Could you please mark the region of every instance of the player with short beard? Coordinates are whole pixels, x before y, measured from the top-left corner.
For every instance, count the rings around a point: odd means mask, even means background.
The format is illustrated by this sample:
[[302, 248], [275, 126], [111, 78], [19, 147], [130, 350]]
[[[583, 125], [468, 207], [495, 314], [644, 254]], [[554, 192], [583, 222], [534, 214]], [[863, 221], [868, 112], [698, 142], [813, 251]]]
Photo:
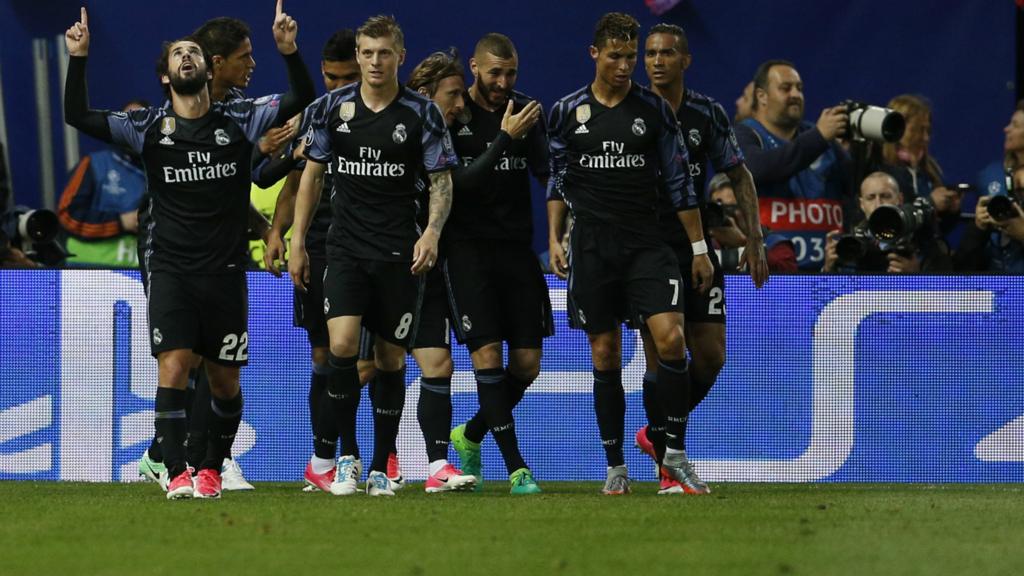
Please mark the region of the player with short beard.
[[[480, 446], [489, 429], [502, 454], [514, 493], [528, 494], [540, 491], [518, 447], [513, 411], [539, 373], [543, 338], [554, 333], [547, 287], [532, 245], [531, 173], [546, 186], [549, 170], [547, 140], [541, 105], [515, 89], [519, 68], [518, 54], [509, 37], [493, 32], [479, 39], [470, 63], [474, 81], [467, 94], [465, 110], [450, 127], [456, 152], [467, 166], [455, 172], [455, 199], [444, 242], [448, 257], [444, 269], [450, 291], [457, 338], [468, 347], [476, 376], [480, 409], [470, 420], [452, 430], [450, 435], [464, 471], [477, 477], [478, 487], [483, 480]], [[509, 350], [508, 365], [504, 366], [503, 347], [507, 343]]]
[[[548, 189], [549, 239], [552, 269], [563, 278], [568, 270], [568, 298], [572, 325], [587, 332], [594, 365], [594, 400], [600, 434], [607, 458], [608, 472], [603, 494], [626, 494], [631, 491], [623, 454], [625, 402], [621, 378], [621, 323], [636, 314], [645, 320], [658, 354], [658, 399], [666, 420], [666, 452], [662, 468], [680, 482], [689, 476], [683, 443], [690, 383], [686, 362], [679, 265], [670, 248], [660, 239], [656, 206], [658, 191], [666, 196], [684, 228], [694, 251], [691, 279], [698, 292], [707, 291], [714, 277], [687, 162], [674, 112], [661, 97], [631, 82], [638, 52], [638, 22], [630, 16], [612, 12], [599, 19], [590, 53], [597, 69], [594, 82], [560, 99], [552, 109], [549, 127], [552, 173]], [[574, 215], [568, 261], [560, 243], [567, 205]]]
[[[255, 100], [212, 103], [207, 86], [209, 78], [206, 55], [192, 37], [165, 44], [160, 64], [161, 80], [169, 88], [170, 106], [123, 113], [89, 110], [84, 71], [90, 38], [86, 9], [81, 9], [81, 20], [66, 31], [65, 39], [71, 57], [66, 81], [65, 114], [67, 123], [101, 140], [131, 147], [141, 156], [146, 167], [150, 217], [146, 251], [151, 347], [158, 361], [159, 381], [156, 398], [155, 425], [170, 479], [166, 498], [218, 498], [222, 490], [220, 468], [230, 449], [241, 420], [242, 402], [238, 371], [248, 358], [245, 230], [250, 182], [248, 165], [254, 143], [263, 131], [302, 109], [314, 97], [311, 81], [296, 47], [297, 24], [283, 10], [278, 0], [273, 30], [278, 49], [285, 56], [291, 91], [283, 96], [274, 95]], [[197, 354], [208, 360], [213, 411], [206, 453], [194, 482], [185, 456], [187, 376]]]
[[[692, 61], [685, 32], [676, 25], [659, 24], [653, 27], [645, 42], [645, 67], [653, 91], [665, 99], [676, 112], [688, 152], [689, 170], [701, 210], [705, 209], [704, 190], [709, 166], [718, 174], [726, 174], [733, 184], [748, 234], [743, 258], [756, 287], [760, 288], [767, 279], [768, 273], [758, 212], [757, 197], [752, 178], [745, 166], [727, 115], [721, 105], [709, 97], [684, 86], [684, 73]], [[691, 385], [687, 411], [692, 412], [710, 391], [725, 361], [725, 282], [719, 259], [713, 250], [708, 253], [715, 271], [711, 289], [704, 293], [697, 290], [686, 273], [691, 268], [692, 250], [673, 208], [662, 196], [659, 216], [663, 239], [673, 249], [679, 263], [684, 287], [682, 293], [685, 306], [685, 338], [691, 357], [689, 368]], [[659, 464], [665, 451], [665, 421], [657, 397], [658, 355], [650, 334], [641, 321], [637, 321], [643, 341], [647, 367], [643, 382], [643, 396], [649, 424], [636, 432], [637, 445]], [[692, 469], [685, 485], [660, 472], [661, 493], [703, 493], [702, 484]]]

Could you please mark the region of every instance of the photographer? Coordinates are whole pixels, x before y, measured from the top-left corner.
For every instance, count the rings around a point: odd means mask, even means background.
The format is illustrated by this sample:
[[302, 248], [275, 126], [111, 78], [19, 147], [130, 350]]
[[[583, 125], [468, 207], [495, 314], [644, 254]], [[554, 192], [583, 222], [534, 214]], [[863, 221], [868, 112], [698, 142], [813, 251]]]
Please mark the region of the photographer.
[[[711, 180], [709, 186], [709, 200], [706, 217], [710, 233], [725, 272], [736, 272], [740, 270], [744, 248], [747, 242], [747, 237], [742, 210], [740, 209], [730, 180], [726, 174], [717, 174]], [[796, 253], [791, 241], [780, 235], [763, 230], [765, 241], [767, 263], [770, 272], [798, 272]]]
[[[831, 231], [827, 236], [825, 261], [822, 271], [828, 273], [876, 272], [897, 273], [942, 272], [953, 270], [947, 247], [942, 240], [937, 237], [933, 209], [926, 199], [918, 200], [918, 204], [903, 206], [903, 196], [895, 179], [887, 173], [879, 171], [868, 175], [861, 184], [859, 195], [859, 206], [865, 218], [852, 229], [852, 234], [843, 235], [838, 231]], [[920, 218], [919, 225], [916, 229], [911, 228], [893, 238], [877, 234], [878, 218], [871, 218], [881, 206], [899, 207], [901, 215], [913, 211], [915, 218]]]
[[762, 224], [791, 240], [795, 248], [800, 269], [807, 271], [819, 270], [824, 258], [826, 233], [843, 225], [843, 201], [849, 197], [849, 157], [837, 141], [845, 135], [849, 119], [845, 105], [824, 109], [815, 125], [803, 120], [804, 110], [803, 82], [792, 64], [783, 60], [769, 60], [759, 66], [754, 78], [753, 116], [735, 126], [735, 133], [758, 190]]
[[1024, 202], [1024, 168], [1019, 168], [1007, 180], [1011, 187], [1009, 193], [1001, 193], [980, 198], [975, 209], [975, 220], [968, 226], [956, 259], [956, 268], [960, 271], [987, 271], [1014, 274], [1024, 274], [1024, 211], [1021, 207]]
[[943, 171], [929, 151], [930, 138], [932, 129], [932, 112], [928, 103], [923, 97], [910, 94], [902, 94], [891, 99], [887, 106], [903, 115], [905, 122], [905, 129], [901, 138], [895, 142], [887, 142], [881, 145], [881, 165], [879, 169], [888, 173], [896, 180], [905, 201], [909, 203], [920, 197], [930, 198], [937, 216], [941, 234], [951, 246], [955, 247], [959, 243], [963, 228], [960, 217], [962, 197], [955, 187], [943, 185]]

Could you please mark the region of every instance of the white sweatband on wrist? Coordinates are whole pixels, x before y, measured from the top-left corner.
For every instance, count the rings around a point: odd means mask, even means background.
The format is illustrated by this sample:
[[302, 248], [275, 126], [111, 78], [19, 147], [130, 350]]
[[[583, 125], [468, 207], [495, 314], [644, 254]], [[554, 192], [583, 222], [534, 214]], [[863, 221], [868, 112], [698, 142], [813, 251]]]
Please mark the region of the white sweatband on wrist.
[[703, 239], [699, 241], [691, 243], [693, 256], [703, 255], [708, 253], [708, 247], [706, 241]]

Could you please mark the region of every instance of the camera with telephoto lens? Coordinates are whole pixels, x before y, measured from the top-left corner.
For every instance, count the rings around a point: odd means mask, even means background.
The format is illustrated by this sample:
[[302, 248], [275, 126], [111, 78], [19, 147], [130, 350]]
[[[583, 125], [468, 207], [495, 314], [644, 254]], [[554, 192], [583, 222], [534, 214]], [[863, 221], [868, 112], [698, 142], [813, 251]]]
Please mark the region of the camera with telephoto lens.
[[1008, 195], [998, 195], [992, 196], [986, 208], [989, 214], [995, 221], [1002, 222], [1019, 216], [1014, 205], [1024, 208], [1024, 204], [1021, 200], [1021, 190], [1015, 190], [1009, 191]]
[[0, 231], [9, 240], [11, 247], [21, 250], [28, 258], [45, 265], [54, 266], [67, 257], [67, 253], [56, 240], [60, 229], [58, 217], [53, 211], [42, 209], [31, 209], [24, 206], [16, 206], [0, 216]]
[[841, 266], [855, 268], [859, 268], [861, 262], [870, 252], [879, 250], [878, 244], [868, 231], [863, 229], [857, 228], [851, 233], [840, 235], [837, 240], [836, 249], [837, 261]]
[[737, 211], [737, 205], [729, 204], [724, 204], [720, 201], [713, 201], [705, 204], [705, 209], [702, 215], [705, 224], [708, 228], [725, 227], [731, 226], [727, 218], [730, 217], [734, 219]]
[[846, 108], [848, 118], [846, 134], [856, 141], [896, 142], [900, 140], [905, 130], [905, 117], [900, 113], [891, 109], [875, 106], [852, 100], [846, 100], [839, 105]]
[[871, 233], [879, 242], [898, 246], [911, 244], [916, 233], [932, 224], [934, 220], [934, 206], [928, 197], [918, 197], [912, 203], [901, 206], [886, 205], [880, 206], [873, 211], [868, 221], [868, 227]]

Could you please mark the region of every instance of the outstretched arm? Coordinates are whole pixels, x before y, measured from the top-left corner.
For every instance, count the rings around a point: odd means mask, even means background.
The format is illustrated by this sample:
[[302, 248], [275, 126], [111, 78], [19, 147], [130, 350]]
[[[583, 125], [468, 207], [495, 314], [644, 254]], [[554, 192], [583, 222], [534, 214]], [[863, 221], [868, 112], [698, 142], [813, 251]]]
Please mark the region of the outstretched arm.
[[105, 113], [89, 109], [85, 74], [90, 38], [87, 11], [82, 6], [80, 20], [68, 29], [65, 34], [65, 41], [70, 57], [65, 86], [64, 113], [66, 123], [91, 136], [107, 142], [112, 142], [112, 136]]
[[298, 51], [296, 41], [298, 26], [296, 21], [283, 12], [283, 0], [277, 0], [273, 31], [275, 42], [279, 51], [284, 57], [288, 71], [289, 91], [282, 96], [278, 116], [280, 124], [303, 110], [315, 97], [315, 89], [313, 81]]

